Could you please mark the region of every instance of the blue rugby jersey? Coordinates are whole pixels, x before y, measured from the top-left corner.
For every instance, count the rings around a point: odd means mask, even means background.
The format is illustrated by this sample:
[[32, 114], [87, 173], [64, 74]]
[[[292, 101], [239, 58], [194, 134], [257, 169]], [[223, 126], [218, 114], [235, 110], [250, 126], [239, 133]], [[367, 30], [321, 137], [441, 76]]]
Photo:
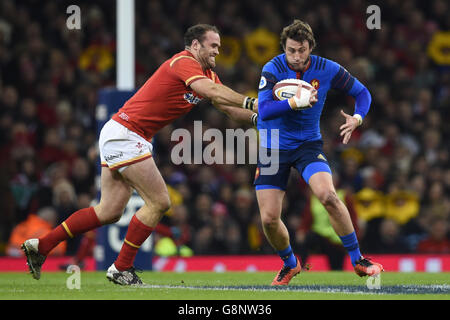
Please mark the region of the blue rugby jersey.
[[[285, 150], [294, 149], [306, 141], [313, 141], [321, 139], [320, 126], [320, 117], [323, 109], [327, 94], [330, 89], [340, 89], [358, 100], [358, 96], [365, 96], [354, 111], [364, 117], [370, 108], [370, 94], [363, 84], [355, 78], [344, 68], [334, 61], [311, 54], [305, 72], [298, 72], [291, 69], [288, 65], [284, 54], [280, 54], [264, 65], [259, 86], [258, 99], [259, 114], [257, 127], [260, 135], [260, 146], [268, 148], [275, 148]], [[275, 84], [282, 80], [291, 78], [303, 80], [313, 85], [318, 91], [318, 101], [309, 109], [297, 111], [284, 107], [285, 111], [274, 117], [264, 116], [264, 108], [276, 107], [276, 104], [287, 103], [287, 101], [274, 101], [272, 90]], [[278, 136], [279, 147], [271, 142], [271, 138]], [[279, 129], [278, 133], [273, 129]]]

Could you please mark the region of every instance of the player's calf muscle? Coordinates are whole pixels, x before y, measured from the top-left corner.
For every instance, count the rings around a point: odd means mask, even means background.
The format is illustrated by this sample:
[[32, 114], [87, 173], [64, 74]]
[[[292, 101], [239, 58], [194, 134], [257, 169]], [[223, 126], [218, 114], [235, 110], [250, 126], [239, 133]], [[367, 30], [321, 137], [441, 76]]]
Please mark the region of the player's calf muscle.
[[344, 203], [340, 202], [340, 205], [334, 210], [328, 210], [328, 212], [330, 216], [330, 221], [334, 229], [339, 236], [343, 236], [351, 233], [355, 230], [354, 229], [350, 216], [350, 215]]
[[341, 220], [345, 218], [345, 217], [349, 215], [348, 211], [344, 203], [342, 202], [334, 191], [330, 191], [332, 192], [327, 193], [324, 198], [323, 197], [320, 201], [326, 209], [330, 216], [337, 220]]

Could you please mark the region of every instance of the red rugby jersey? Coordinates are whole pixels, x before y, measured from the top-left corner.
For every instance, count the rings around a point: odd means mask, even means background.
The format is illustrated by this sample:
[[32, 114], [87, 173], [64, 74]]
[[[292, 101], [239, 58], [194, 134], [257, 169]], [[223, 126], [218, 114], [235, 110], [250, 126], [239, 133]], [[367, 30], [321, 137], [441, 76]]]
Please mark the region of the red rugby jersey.
[[171, 58], [163, 63], [157, 70], [145, 83], [111, 118], [150, 141], [156, 132], [179, 117], [189, 112], [203, 98], [192, 90], [189, 85], [195, 81], [201, 79], [208, 78], [217, 83], [221, 83], [217, 75], [211, 69], [203, 70], [200, 64], [189, 51], [185, 50], [175, 55]]

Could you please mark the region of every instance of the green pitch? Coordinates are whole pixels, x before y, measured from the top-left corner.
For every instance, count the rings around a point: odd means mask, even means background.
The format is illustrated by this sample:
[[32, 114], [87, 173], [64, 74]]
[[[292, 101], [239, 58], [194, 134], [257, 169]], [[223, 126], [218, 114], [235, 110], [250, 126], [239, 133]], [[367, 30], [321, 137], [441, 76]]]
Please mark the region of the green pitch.
[[[227, 272], [223, 273], [203, 272], [188, 272], [184, 273], [162, 272], [144, 272], [139, 275], [146, 285], [142, 287], [124, 287], [112, 284], [105, 278], [105, 272], [80, 272], [79, 277], [80, 289], [69, 289], [67, 285], [68, 278], [72, 275], [64, 272], [44, 272], [40, 280], [35, 280], [27, 273], [6, 272], [0, 274], [0, 299], [24, 300], [37, 299], [93, 300], [97, 299], [108, 300], [114, 299], [197, 300], [288, 300], [311, 299], [417, 299], [450, 300], [450, 273], [400, 273], [386, 272], [381, 275], [378, 290], [376, 281], [369, 283], [370, 290], [367, 285], [366, 278], [360, 278], [350, 272], [304, 272], [293, 279], [287, 288], [274, 288], [269, 285], [276, 273], [258, 272], [253, 273], [243, 272]], [[77, 282], [69, 281], [74, 286]]]

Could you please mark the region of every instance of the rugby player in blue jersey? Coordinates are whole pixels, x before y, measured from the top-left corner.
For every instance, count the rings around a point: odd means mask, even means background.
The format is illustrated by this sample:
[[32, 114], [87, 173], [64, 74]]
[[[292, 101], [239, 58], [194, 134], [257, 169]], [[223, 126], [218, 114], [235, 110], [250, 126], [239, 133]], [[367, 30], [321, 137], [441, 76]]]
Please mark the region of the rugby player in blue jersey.
[[[258, 97], [259, 113], [257, 126], [260, 140], [259, 160], [255, 178], [256, 193], [264, 232], [269, 242], [283, 261], [283, 266], [273, 281], [271, 285], [287, 285], [292, 278], [301, 271], [301, 264], [292, 251], [287, 229], [281, 219], [282, 205], [291, 167], [297, 169], [314, 194], [328, 211], [331, 224], [348, 252], [355, 271], [359, 276], [375, 276], [384, 270], [382, 265], [363, 257], [360, 252], [357, 238], [347, 208], [337, 195], [332, 180], [331, 170], [322, 149], [323, 142], [320, 131], [320, 118], [329, 89], [340, 89], [355, 98], [355, 111], [352, 116], [341, 111], [344, 122], [339, 128], [344, 144], [348, 143], [353, 131], [361, 124], [370, 107], [371, 95], [365, 86], [336, 62], [311, 54], [315, 46], [315, 40], [311, 27], [303, 21], [295, 20], [292, 24], [284, 28], [281, 34], [281, 43], [284, 53], [275, 57], [263, 67], [260, 81]], [[303, 79], [315, 88], [308, 101], [302, 100], [300, 88], [296, 96], [280, 101], [274, 99], [272, 91], [275, 84], [283, 79]], [[276, 174], [265, 169], [275, 164], [261, 162], [262, 154], [269, 155], [268, 159], [278, 159]]]

